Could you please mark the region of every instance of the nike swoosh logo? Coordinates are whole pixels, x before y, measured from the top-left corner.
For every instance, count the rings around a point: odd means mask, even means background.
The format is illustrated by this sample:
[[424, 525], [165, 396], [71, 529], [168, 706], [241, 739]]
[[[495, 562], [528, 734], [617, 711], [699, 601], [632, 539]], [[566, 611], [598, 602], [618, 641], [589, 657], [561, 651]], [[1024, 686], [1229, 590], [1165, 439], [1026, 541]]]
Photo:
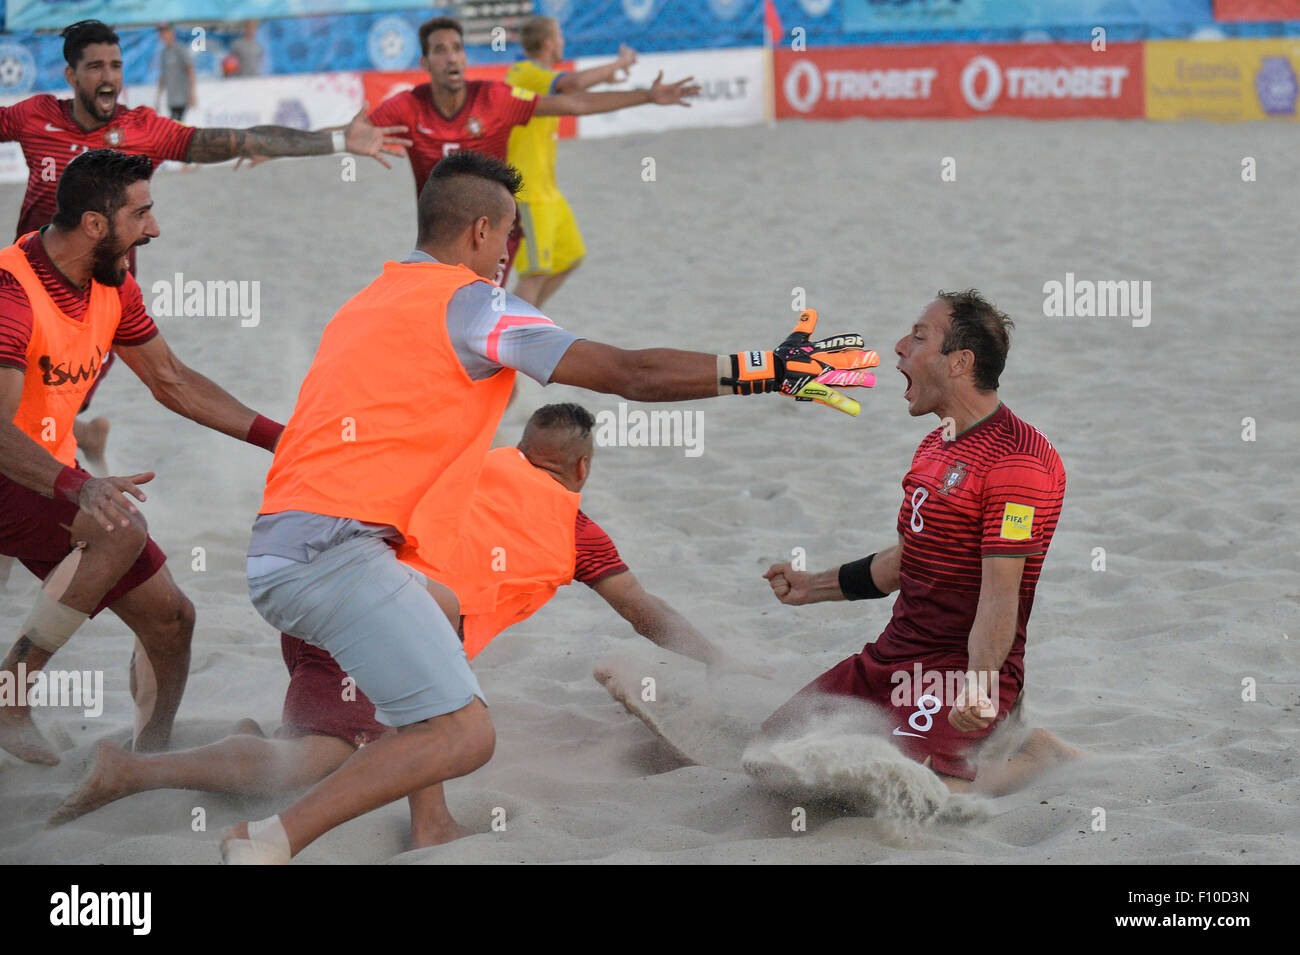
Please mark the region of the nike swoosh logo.
[[64, 133], [68, 131], [54, 126], [48, 123], [46, 123], [44, 127], [46, 131], [58, 133]]
[[417, 130], [421, 133], [427, 135], [434, 135], [433, 131], [422, 126], [417, 124]]
[[905, 732], [898, 728], [894, 728], [893, 733], [894, 735], [915, 737], [920, 738], [925, 738], [923, 734]]

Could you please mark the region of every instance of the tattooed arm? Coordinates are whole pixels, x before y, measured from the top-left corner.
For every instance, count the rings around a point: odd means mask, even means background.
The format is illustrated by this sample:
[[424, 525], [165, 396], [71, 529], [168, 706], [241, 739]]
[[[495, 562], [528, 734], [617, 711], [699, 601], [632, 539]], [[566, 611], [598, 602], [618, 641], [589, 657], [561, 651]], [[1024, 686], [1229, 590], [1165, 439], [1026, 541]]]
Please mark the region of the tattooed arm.
[[287, 127], [268, 125], [244, 129], [222, 128], [201, 128], [195, 131], [186, 158], [189, 163], [217, 163], [244, 156], [258, 155], [270, 157], [320, 155], [328, 154], [333, 151], [330, 131], [304, 131]]
[[[332, 130], [304, 131], [282, 126], [267, 125], [243, 129], [221, 128], [200, 128], [194, 132], [185, 160], [194, 163], [214, 163], [236, 158], [325, 155], [333, 152]], [[344, 130], [345, 149], [353, 154], [371, 156], [387, 167], [392, 167], [383, 157], [384, 153], [402, 155], [412, 141], [395, 135], [408, 131], [404, 126], [377, 127], [370, 123], [363, 108]]]

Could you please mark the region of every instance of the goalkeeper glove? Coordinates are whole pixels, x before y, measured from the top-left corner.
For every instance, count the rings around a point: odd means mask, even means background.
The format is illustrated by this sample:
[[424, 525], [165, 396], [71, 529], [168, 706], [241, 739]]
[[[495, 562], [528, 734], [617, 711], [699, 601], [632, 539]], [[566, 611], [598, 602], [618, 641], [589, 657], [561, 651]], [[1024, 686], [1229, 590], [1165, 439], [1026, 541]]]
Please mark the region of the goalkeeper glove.
[[731, 387], [733, 393], [748, 395], [777, 391], [803, 401], [816, 401], [853, 415], [860, 412], [859, 403], [840, 394], [832, 387], [872, 387], [876, 377], [867, 370], [880, 364], [876, 351], [865, 350], [862, 336], [855, 334], [838, 335], [816, 341], [810, 340], [819, 316], [815, 310], [805, 308], [790, 336], [772, 351], [747, 351], [729, 356], [731, 376], [720, 378], [720, 384]]

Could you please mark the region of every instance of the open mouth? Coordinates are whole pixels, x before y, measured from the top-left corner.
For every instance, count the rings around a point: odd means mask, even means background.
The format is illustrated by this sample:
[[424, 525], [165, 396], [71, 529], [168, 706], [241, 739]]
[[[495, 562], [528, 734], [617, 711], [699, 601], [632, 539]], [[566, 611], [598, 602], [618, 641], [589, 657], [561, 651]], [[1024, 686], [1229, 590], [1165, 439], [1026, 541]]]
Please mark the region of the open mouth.
[[910, 400], [912, 396], [913, 383], [911, 377], [904, 371], [900, 367], [899, 372], [903, 374], [907, 382], [907, 387], [904, 393], [904, 398]]
[[106, 113], [112, 111], [116, 104], [118, 92], [116, 88], [109, 86], [98, 88], [95, 95], [95, 102], [101, 111]]

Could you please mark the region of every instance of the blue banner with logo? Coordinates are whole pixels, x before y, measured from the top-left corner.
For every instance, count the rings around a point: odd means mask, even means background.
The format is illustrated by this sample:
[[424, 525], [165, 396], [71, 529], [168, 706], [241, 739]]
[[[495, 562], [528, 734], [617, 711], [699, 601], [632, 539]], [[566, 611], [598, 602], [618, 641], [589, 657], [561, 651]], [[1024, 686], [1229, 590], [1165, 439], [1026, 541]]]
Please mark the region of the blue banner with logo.
[[534, 0], [538, 12], [558, 19], [566, 36], [566, 56], [616, 54], [619, 43], [626, 43], [639, 51], [648, 52], [761, 45], [763, 41], [763, 0]]
[[[148, 84], [157, 82], [160, 42], [153, 24], [169, 18], [183, 24], [178, 40], [189, 44], [199, 76], [221, 76], [221, 64], [245, 17], [261, 20], [257, 38], [264, 51], [263, 72], [273, 74], [410, 69], [419, 66], [418, 25], [435, 15], [454, 15], [463, 6], [482, 17], [493, 16], [494, 5], [446, 3], [413, 8], [412, 0], [0, 0], [7, 35], [0, 36], [0, 94], [66, 90], [60, 37], [24, 28], [35, 23], [53, 31], [81, 18], [100, 16], [116, 27], [122, 43], [126, 84]], [[774, 0], [785, 45], [797, 38], [810, 47], [883, 43], [1014, 42], [1088, 42], [1094, 26], [1105, 26], [1110, 41], [1189, 37], [1210, 31], [1228, 37], [1300, 35], [1300, 23], [1214, 23], [1210, 0]], [[622, 42], [644, 53], [761, 45], [765, 35], [763, 0], [532, 0], [535, 12], [556, 17], [564, 28], [567, 57], [614, 55]], [[470, 63], [509, 62], [523, 56], [516, 42], [502, 44], [470, 43]], [[208, 21], [199, 47], [188, 23]], [[498, 19], [512, 30], [523, 17], [504, 14]], [[144, 18], [150, 26], [128, 26], [134, 19]], [[291, 16], [326, 9], [344, 12]]]
[[116, 26], [156, 24], [162, 21], [217, 21], [247, 19], [260, 19], [354, 12], [368, 12], [409, 8], [412, 0], [6, 0], [5, 30], [56, 30], [80, 19], [101, 19]]
[[1116, 42], [1167, 38], [1284, 36], [1300, 34], [1300, 22], [1219, 23], [1214, 20], [1211, 0], [773, 0], [785, 34], [779, 42], [789, 44], [797, 35], [807, 46], [844, 46], [869, 44], [987, 43], [994, 42], [1091, 42], [1094, 27], [1104, 27], [1108, 40]]
[[1100, 26], [1205, 23], [1214, 21], [1211, 0], [841, 0], [843, 30], [847, 32], [870, 31], [1000, 28], [1028, 29], [1070, 26]]

